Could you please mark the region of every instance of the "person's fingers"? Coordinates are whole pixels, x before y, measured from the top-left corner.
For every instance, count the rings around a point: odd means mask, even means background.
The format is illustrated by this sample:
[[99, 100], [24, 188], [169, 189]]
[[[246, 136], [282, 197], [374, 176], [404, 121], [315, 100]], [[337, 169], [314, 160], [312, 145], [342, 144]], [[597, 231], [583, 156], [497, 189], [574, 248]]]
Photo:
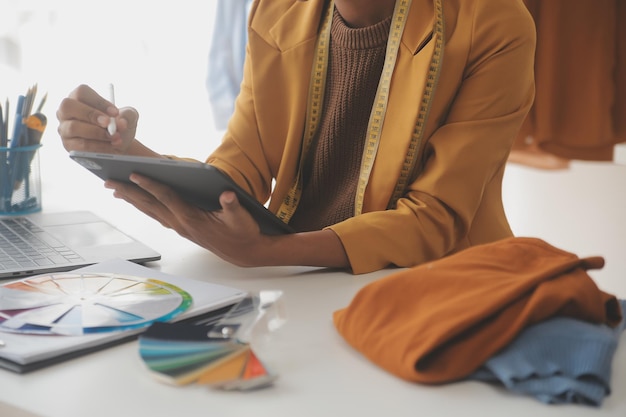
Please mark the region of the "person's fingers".
[[118, 151], [125, 152], [134, 140], [139, 116], [138, 111], [131, 107], [120, 108], [120, 115], [116, 119], [116, 132], [112, 135], [110, 137], [112, 147]]
[[142, 211], [152, 213], [151, 216], [157, 219], [165, 226], [176, 230], [183, 236], [189, 238], [192, 231], [196, 226], [195, 225], [198, 220], [198, 209], [190, 205], [179, 196], [178, 193], [168, 186], [144, 176], [132, 173], [129, 179], [141, 189], [150, 197], [140, 202]]
[[95, 125], [103, 128], [107, 127], [111, 117], [118, 115], [110, 115], [105, 111], [99, 110], [85, 103], [68, 97], [62, 100], [56, 112], [57, 119], [61, 122], [69, 120], [77, 120]]
[[86, 104], [102, 112], [111, 116], [116, 116], [118, 113], [117, 107], [111, 102], [100, 95], [90, 87], [86, 85], [80, 85], [69, 94], [69, 98]]
[[173, 217], [167, 207], [162, 204], [158, 199], [137, 185], [110, 180], [104, 182], [105, 188], [113, 190], [113, 194], [115, 198], [121, 199], [131, 204], [150, 217], [156, 220], [163, 226], [167, 228], [175, 228], [176, 224], [172, 221]]
[[81, 86], [72, 93], [72, 98], [68, 97], [62, 101], [57, 111], [57, 117], [59, 124], [57, 130], [67, 151], [72, 150], [98, 152], [125, 151], [134, 139], [139, 114], [134, 108], [128, 107], [116, 111], [117, 113], [116, 122], [118, 130], [114, 135], [110, 135], [107, 129], [111, 116], [80, 100], [86, 100], [92, 103], [107, 101], [98, 96], [93, 90], [86, 86]]
[[228, 224], [231, 229], [241, 231], [246, 234], [253, 229], [259, 231], [260, 229], [258, 223], [254, 220], [250, 214], [241, 204], [233, 191], [225, 191], [220, 195], [219, 200], [222, 210], [220, 218], [223, 223]]
[[186, 206], [174, 191], [170, 187], [144, 176], [132, 173], [129, 179], [133, 182], [153, 196], [157, 200], [166, 207], [171, 208], [171, 210], [175, 212], [186, 208]]
[[136, 109], [131, 107], [124, 107], [119, 109], [119, 117], [125, 120], [125, 122], [129, 128], [133, 129], [136, 127], [139, 117], [139, 115]]
[[63, 140], [82, 138], [86, 139], [106, 141], [110, 141], [110, 136], [105, 128], [100, 127], [84, 121], [72, 119], [73, 120], [65, 120], [59, 123], [57, 131]]
[[236, 195], [233, 191], [226, 191], [221, 194], [219, 198], [220, 204], [225, 211], [232, 214], [236, 214], [241, 207]]

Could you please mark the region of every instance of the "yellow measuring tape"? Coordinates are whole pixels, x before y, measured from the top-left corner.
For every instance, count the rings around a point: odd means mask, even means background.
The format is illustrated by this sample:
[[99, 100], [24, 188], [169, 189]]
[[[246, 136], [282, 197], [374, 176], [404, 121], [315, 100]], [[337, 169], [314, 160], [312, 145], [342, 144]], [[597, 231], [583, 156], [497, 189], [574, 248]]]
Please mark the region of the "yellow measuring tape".
[[433, 33], [433, 40], [435, 43], [425, 87], [424, 92], [420, 101], [418, 116], [417, 120], [401, 172], [387, 209], [395, 208], [396, 202], [404, 195], [409, 180], [413, 179], [417, 176], [416, 166], [424, 134], [424, 129], [430, 110], [435, 89], [440, 75], [443, 59], [443, 51], [445, 38], [444, 33], [444, 20], [442, 0], [435, 0], [434, 4], [435, 10], [435, 15]]
[[330, 38], [330, 31], [334, 7], [334, 1], [331, 1], [324, 17], [322, 27], [316, 43], [316, 53], [313, 64], [312, 74], [309, 87], [309, 101], [307, 106], [307, 110], [303, 142], [298, 170], [294, 183], [282, 203], [276, 215], [284, 222], [288, 223], [297, 208], [302, 192], [302, 172], [305, 159], [310, 147], [320, 121], [324, 96]]
[[377, 89], [376, 96], [371, 112], [367, 132], [367, 138], [362, 157], [360, 172], [355, 198], [355, 216], [361, 214], [362, 210], [365, 192], [370, 176], [378, 149], [383, 122], [386, 114], [391, 79], [396, 62], [401, 39], [406, 22], [406, 17], [412, 0], [398, 0], [395, 5], [382, 73]]
[[[355, 215], [361, 214], [366, 189], [378, 149], [382, 127], [386, 113], [391, 79], [395, 65], [410, 5], [412, 0], [398, 0], [395, 5], [382, 73], [378, 86], [368, 125], [366, 142], [363, 152], [359, 177], [355, 198]], [[309, 98], [303, 142], [298, 170], [295, 180], [276, 215], [287, 223], [295, 212], [302, 193], [302, 169], [321, 118], [326, 79], [330, 39], [330, 31], [335, 2], [331, 1], [323, 20], [322, 27], [316, 43], [316, 52], [309, 89]], [[435, 0], [436, 5], [435, 34], [437, 43], [431, 64], [426, 87], [420, 105], [420, 110], [404, 165], [390, 205], [393, 206], [404, 190], [414, 168], [423, 135], [423, 127], [429, 110], [433, 91], [439, 74], [443, 45], [443, 15], [441, 0]]]

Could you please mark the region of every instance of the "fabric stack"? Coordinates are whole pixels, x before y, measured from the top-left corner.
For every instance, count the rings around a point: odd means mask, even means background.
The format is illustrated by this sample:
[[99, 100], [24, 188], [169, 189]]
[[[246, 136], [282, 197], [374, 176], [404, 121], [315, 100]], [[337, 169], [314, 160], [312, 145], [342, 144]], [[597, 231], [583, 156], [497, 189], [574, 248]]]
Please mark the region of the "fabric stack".
[[429, 384], [440, 384], [467, 379], [497, 382], [513, 391], [530, 395], [547, 403], [567, 402], [600, 405], [604, 397], [610, 393], [611, 362], [624, 326], [622, 312], [626, 303], [599, 289], [586, 270], [604, 266], [602, 257], [583, 258], [554, 247], [539, 239], [514, 237], [490, 244], [477, 246], [436, 261], [398, 272], [364, 287], [345, 308], [334, 313], [335, 326], [348, 343], [382, 368], [406, 380]]

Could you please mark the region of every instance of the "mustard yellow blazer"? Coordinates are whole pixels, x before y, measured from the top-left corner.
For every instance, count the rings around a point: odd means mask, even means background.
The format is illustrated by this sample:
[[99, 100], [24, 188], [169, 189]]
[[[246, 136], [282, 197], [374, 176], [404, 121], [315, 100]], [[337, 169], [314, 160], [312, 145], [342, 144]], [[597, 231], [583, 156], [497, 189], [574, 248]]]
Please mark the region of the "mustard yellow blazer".
[[[365, 273], [392, 265], [409, 267], [447, 255], [473, 245], [495, 241], [512, 235], [501, 202], [502, 179], [509, 150], [534, 98], [533, 62], [535, 47], [535, 30], [533, 21], [521, 0], [412, 0], [390, 88], [388, 106], [377, 154], [365, 194], [362, 214], [330, 227], [342, 241], [354, 273]], [[252, 7], [249, 23], [249, 41], [241, 91], [222, 143], [207, 160], [225, 172], [263, 203], [271, 196], [269, 209], [277, 211], [294, 180], [298, 166], [305, 122], [309, 84], [317, 34], [326, 4], [326, 0], [256, 0]], [[408, 180], [398, 200], [393, 196], [411, 144], [417, 147], [417, 155]]]

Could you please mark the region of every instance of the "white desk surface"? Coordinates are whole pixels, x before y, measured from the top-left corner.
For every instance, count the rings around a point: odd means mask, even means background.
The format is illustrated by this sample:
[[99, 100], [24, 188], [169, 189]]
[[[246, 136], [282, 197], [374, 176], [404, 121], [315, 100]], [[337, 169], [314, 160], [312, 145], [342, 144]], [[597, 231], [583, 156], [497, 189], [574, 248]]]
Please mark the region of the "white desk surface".
[[[260, 356], [281, 375], [273, 387], [252, 392], [221, 392], [199, 386], [173, 387], [157, 382], [146, 372], [138, 354], [136, 341], [131, 342], [24, 375], [0, 370], [0, 416], [98, 417], [103, 416], [257, 416], [455, 416], [615, 416], [626, 416], [626, 335], [622, 336], [613, 364], [612, 393], [599, 409], [576, 405], [547, 406], [532, 398], [513, 395], [503, 389], [477, 382], [462, 382], [440, 386], [427, 386], [409, 383], [387, 373], [365, 359], [346, 344], [332, 326], [332, 312], [348, 304], [359, 288], [393, 271], [356, 276], [343, 272], [294, 267], [244, 269], [229, 265], [111, 197], [100, 181], [70, 161], [61, 160], [62, 172], [44, 164], [44, 210], [90, 209], [129, 233], [141, 239], [163, 254], [163, 259], [148, 266], [170, 273], [233, 286], [248, 290], [277, 289], [283, 291], [288, 321], [261, 349]], [[508, 167], [504, 187], [504, 202], [514, 230], [519, 236], [536, 236], [581, 256], [604, 255], [607, 262], [605, 268], [591, 273], [601, 288], [626, 299], [626, 166], [592, 163], [574, 163], [570, 170], [557, 172], [540, 171], [512, 165]]]

